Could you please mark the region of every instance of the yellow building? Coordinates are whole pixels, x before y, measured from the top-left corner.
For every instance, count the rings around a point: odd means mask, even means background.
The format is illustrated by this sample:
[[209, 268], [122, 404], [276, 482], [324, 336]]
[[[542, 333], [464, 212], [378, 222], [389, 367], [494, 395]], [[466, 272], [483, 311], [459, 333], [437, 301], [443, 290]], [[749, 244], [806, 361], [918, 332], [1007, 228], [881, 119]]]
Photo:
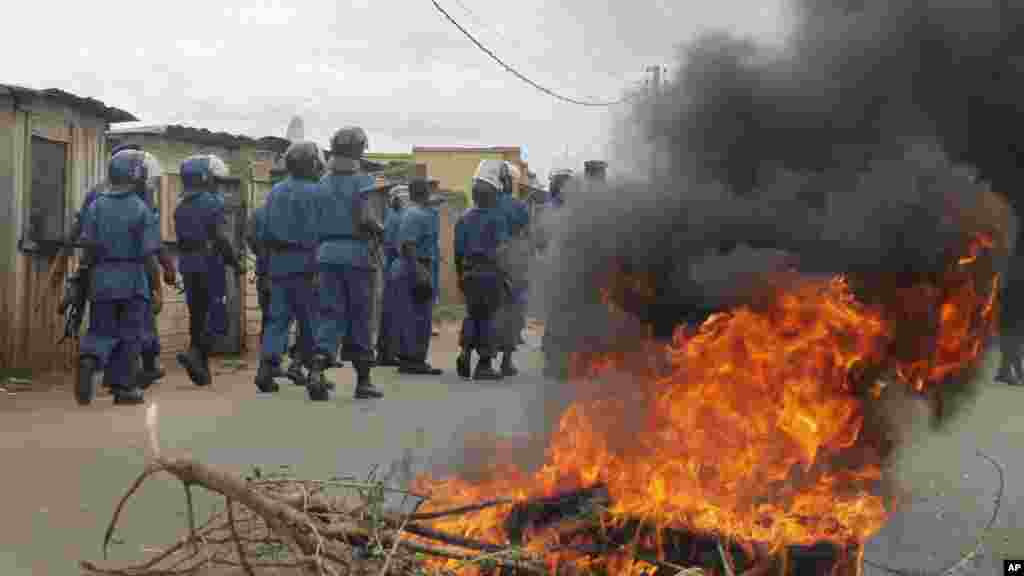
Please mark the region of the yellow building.
[[[468, 205], [471, 201], [471, 180], [481, 160], [494, 159], [511, 162], [519, 168], [524, 182], [528, 171], [526, 162], [522, 160], [522, 152], [520, 147], [468, 147], [446, 146], [438, 147], [420, 146], [413, 148], [413, 156], [415, 164], [425, 166], [427, 175], [431, 178], [439, 180], [439, 189], [463, 194]], [[521, 189], [516, 181], [516, 190]]]

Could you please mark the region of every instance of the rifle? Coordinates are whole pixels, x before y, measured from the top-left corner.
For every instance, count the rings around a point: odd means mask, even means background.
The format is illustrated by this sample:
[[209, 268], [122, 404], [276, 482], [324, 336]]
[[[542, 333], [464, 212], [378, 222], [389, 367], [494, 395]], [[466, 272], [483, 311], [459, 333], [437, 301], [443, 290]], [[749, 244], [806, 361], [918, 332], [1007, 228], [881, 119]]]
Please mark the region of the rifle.
[[84, 318], [86, 308], [89, 278], [89, 268], [80, 266], [75, 272], [66, 279], [63, 296], [58, 308], [58, 314], [64, 315], [65, 319], [64, 333], [58, 343], [62, 343], [69, 338], [78, 338]]

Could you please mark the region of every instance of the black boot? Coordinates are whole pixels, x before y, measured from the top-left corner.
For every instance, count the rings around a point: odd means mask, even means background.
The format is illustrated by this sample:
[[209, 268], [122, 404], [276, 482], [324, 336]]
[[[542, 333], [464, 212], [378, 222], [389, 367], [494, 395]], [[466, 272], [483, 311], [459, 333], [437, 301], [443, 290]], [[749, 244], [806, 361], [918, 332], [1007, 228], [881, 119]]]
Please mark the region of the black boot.
[[114, 388], [114, 405], [139, 405], [145, 402], [142, 390], [136, 387], [129, 388]]
[[279, 391], [279, 386], [274, 380], [274, 376], [275, 372], [280, 372], [280, 367], [271, 364], [268, 360], [261, 360], [255, 380], [255, 383], [259, 391], [265, 393], [273, 393]]
[[164, 377], [165, 371], [160, 364], [159, 359], [157, 355], [146, 354], [142, 356], [142, 368], [137, 377], [137, 385], [140, 389], [145, 390], [157, 381]]
[[292, 383], [298, 386], [303, 386], [307, 385], [307, 377], [302, 368], [302, 363], [297, 359], [293, 359], [290, 363], [288, 368], [284, 376], [293, 382]]
[[126, 381], [127, 385], [123, 387], [115, 387], [113, 391], [114, 398], [112, 402], [116, 405], [139, 405], [144, 403], [143, 391], [135, 385], [139, 378], [140, 365], [139, 364], [139, 358], [135, 357], [131, 362], [130, 367], [130, 372], [127, 376]]
[[386, 351], [387, 350], [382, 349], [377, 358], [376, 366], [391, 367], [396, 367], [400, 365], [399, 361], [393, 355]]
[[515, 376], [519, 374], [519, 371], [512, 362], [511, 358], [512, 352], [506, 350], [503, 354], [501, 369], [502, 376]]
[[179, 353], [176, 358], [178, 362], [187, 372], [191, 381], [198, 386], [206, 386], [210, 384], [209, 374], [205, 369], [202, 354], [197, 348], [191, 348], [187, 353]]
[[457, 357], [456, 364], [457, 373], [460, 378], [467, 380], [471, 378], [471, 365], [472, 351], [468, 348], [463, 348]]
[[330, 358], [324, 355], [317, 355], [311, 362], [309, 376], [307, 382], [307, 389], [309, 397], [311, 401], [326, 401], [330, 398], [328, 397], [329, 389], [323, 375], [324, 372], [330, 364]]
[[97, 369], [98, 362], [96, 358], [91, 356], [81, 356], [79, 363], [79, 372], [75, 387], [75, 396], [79, 405], [89, 405], [95, 396], [95, 376]]
[[364, 361], [359, 362], [354, 362], [357, 378], [357, 382], [354, 395], [355, 399], [375, 399], [383, 397], [383, 393], [378, 389], [372, 385], [370, 374], [370, 365]]
[[444, 371], [433, 367], [424, 360], [416, 360], [402, 359], [397, 372], [404, 374], [417, 375], [441, 375]]
[[477, 364], [476, 368], [473, 375], [473, 380], [486, 380], [495, 381], [503, 379], [503, 375], [492, 367], [492, 357], [481, 357]]

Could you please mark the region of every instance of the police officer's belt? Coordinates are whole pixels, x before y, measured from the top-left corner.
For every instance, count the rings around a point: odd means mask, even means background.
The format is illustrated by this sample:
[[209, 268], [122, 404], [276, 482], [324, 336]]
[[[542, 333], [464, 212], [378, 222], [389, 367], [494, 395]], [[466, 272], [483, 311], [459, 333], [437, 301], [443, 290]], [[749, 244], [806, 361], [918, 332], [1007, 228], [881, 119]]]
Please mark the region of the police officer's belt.
[[211, 247], [211, 242], [204, 240], [201, 241], [197, 240], [185, 240], [179, 239], [178, 244], [179, 251], [188, 253], [209, 251]]
[[269, 240], [265, 242], [265, 244], [268, 250], [276, 253], [289, 252], [309, 252], [312, 250], [298, 243], [273, 240]]

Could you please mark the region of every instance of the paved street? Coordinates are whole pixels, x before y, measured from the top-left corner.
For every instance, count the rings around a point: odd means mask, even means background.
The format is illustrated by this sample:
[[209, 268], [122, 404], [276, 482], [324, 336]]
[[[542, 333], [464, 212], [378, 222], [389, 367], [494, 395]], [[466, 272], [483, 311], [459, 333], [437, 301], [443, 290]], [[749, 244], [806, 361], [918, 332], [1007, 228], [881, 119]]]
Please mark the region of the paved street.
[[[284, 464], [303, 477], [325, 477], [335, 474], [365, 475], [375, 465], [384, 471], [411, 454], [414, 469], [422, 469], [428, 461], [458, 456], [453, 434], [467, 430], [514, 434], [527, 432], [539, 382], [539, 356], [535, 351], [521, 354], [525, 375], [504, 382], [483, 384], [459, 381], [454, 374], [454, 335], [448, 330], [434, 340], [434, 362], [447, 370], [442, 377], [397, 377], [392, 370], [378, 370], [375, 375], [388, 397], [379, 401], [352, 401], [350, 368], [333, 371], [340, 393], [327, 404], [311, 405], [302, 389], [285, 384], [277, 396], [257, 395], [251, 381], [254, 365], [220, 377], [212, 390], [196, 389], [175, 369], [150, 394], [160, 405], [160, 440], [164, 450], [190, 451], [204, 461], [244, 472], [254, 463], [268, 469]], [[143, 408], [113, 407], [107, 397], [84, 409], [74, 405], [69, 388], [0, 395], [0, 448], [3, 452], [0, 540], [0, 575], [76, 575], [78, 559], [100, 560], [102, 534], [117, 499], [142, 468], [144, 455]], [[973, 455], [979, 448], [1000, 461], [1006, 470], [1006, 492], [997, 527], [987, 546], [998, 555], [1024, 555], [1024, 460], [1019, 454], [1024, 442], [1024, 391], [991, 384], [950, 436], [929, 439], [906, 465], [917, 484], [935, 483], [927, 499], [897, 518], [869, 544], [868, 558], [897, 568], [919, 570], [943, 567], [972, 545], [978, 527], [987, 520], [997, 482], [990, 465]], [[138, 558], [146, 547], [171, 542], [185, 526], [183, 493], [176, 480], [152, 480], [128, 509], [112, 557], [122, 562]], [[994, 559], [979, 574], [994, 574]]]

